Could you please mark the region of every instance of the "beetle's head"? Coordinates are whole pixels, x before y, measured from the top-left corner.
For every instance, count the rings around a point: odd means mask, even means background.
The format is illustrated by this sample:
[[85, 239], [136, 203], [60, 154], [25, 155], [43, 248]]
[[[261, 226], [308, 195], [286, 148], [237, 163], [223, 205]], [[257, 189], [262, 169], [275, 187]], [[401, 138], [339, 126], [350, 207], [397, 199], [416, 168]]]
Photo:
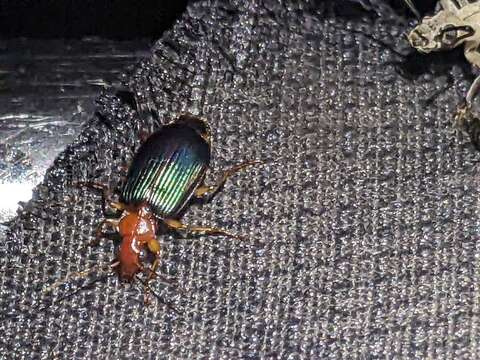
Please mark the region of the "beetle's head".
[[434, 16], [423, 18], [422, 22], [409, 33], [408, 39], [412, 47], [423, 53], [428, 53], [434, 51], [451, 49], [459, 45], [466, 39], [474, 34], [474, 29], [469, 26], [464, 24], [454, 15], [447, 11], [443, 10]]

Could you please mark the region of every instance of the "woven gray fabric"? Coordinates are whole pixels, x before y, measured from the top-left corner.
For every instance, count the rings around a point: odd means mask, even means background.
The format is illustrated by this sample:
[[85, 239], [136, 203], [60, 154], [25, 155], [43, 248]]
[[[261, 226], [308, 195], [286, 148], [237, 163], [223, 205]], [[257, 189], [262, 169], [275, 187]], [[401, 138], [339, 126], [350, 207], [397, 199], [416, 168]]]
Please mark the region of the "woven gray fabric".
[[[401, 78], [391, 62], [399, 58], [371, 39], [375, 37], [398, 48], [405, 47], [404, 27], [383, 18], [337, 16], [322, 3], [292, 2], [263, 1], [199, 2], [191, 5], [181, 21], [154, 46], [152, 59], [139, 65], [130, 79], [143, 107], [155, 107], [164, 123], [184, 111], [204, 116], [212, 126], [214, 140], [212, 181], [221, 169], [248, 159], [264, 159], [267, 163], [236, 175], [210, 204], [190, 207], [183, 218], [186, 224], [214, 224], [247, 237], [245, 242], [225, 238], [162, 236], [163, 251], [160, 272], [177, 283], [173, 288], [154, 281], [152, 287], [176, 312], [155, 299], [150, 306], [144, 306], [142, 285], [121, 284], [114, 275], [83, 288], [99, 276], [94, 272], [86, 279], [68, 275], [114, 259], [115, 245], [106, 239], [99, 247], [87, 247], [102, 216], [101, 195], [94, 190], [72, 186], [73, 181], [94, 180], [118, 186], [136, 146], [141, 129], [157, 126], [149, 119], [142, 120], [116, 96], [104, 95], [99, 99], [99, 115], [86, 124], [81, 135], [57, 160], [33, 198], [15, 220], [5, 241], [0, 244], [0, 358], [75, 358], [266, 359], [479, 358], [480, 257], [477, 164], [479, 157], [464, 134], [452, 125], [452, 113], [469, 83], [461, 70], [454, 65], [455, 85], [426, 104], [424, 100], [445, 84], [445, 76], [423, 76], [414, 81]], [[47, 292], [49, 286], [65, 280], [64, 284]]]

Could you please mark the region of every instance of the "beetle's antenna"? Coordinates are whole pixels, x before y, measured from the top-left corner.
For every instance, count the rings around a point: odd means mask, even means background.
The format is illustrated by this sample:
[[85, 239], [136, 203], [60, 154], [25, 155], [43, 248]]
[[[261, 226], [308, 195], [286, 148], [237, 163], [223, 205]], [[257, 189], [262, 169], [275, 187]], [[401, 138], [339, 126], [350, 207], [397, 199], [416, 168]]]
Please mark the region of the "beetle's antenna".
[[416, 8], [411, 0], [404, 0], [404, 1], [409, 8], [414, 14], [416, 17], [420, 19], [421, 17], [420, 13], [419, 12]]
[[141, 283], [145, 289], [155, 297], [158, 301], [166, 306], [171, 310], [176, 313], [176, 314], [181, 316], [180, 312], [174, 308], [171, 304], [165, 301], [149, 286], [147, 282], [142, 279], [137, 275], [135, 277], [137, 281]]
[[[97, 265], [91, 267], [91, 268], [69, 274], [64, 278], [55, 282], [55, 283], [43, 290], [44, 295], [45, 294], [50, 292], [69, 281], [69, 279], [76, 277], [80, 278], [84, 278], [88, 276], [96, 271], [100, 274], [104, 274], [107, 273], [105, 269], [110, 270], [118, 266], [120, 261], [117, 261], [108, 265], [108, 269], [105, 265], [101, 266]], [[105, 274], [110, 276], [112, 274]]]
[[[80, 287], [76, 290], [69, 293], [61, 297], [56, 302], [60, 302], [65, 300], [80, 292], [89, 288], [96, 284], [98, 282], [114, 275], [114, 273], [103, 273], [102, 275], [92, 280], [86, 284]], [[43, 310], [47, 308], [49, 307], [47, 306], [39, 310]]]
[[[81, 291], [85, 290], [90, 288], [98, 282], [103, 280], [115, 274], [113, 273], [104, 273], [103, 275], [96, 278], [92, 280], [86, 284], [73, 291], [62, 296], [53, 303], [42, 306], [38, 305], [31, 309], [36, 311], [33, 313], [37, 314], [45, 311], [56, 303], [60, 303], [70, 298]], [[0, 321], [7, 320], [16, 319], [24, 314], [13, 315], [9, 316], [7, 315], [1, 318], [0, 317]]]

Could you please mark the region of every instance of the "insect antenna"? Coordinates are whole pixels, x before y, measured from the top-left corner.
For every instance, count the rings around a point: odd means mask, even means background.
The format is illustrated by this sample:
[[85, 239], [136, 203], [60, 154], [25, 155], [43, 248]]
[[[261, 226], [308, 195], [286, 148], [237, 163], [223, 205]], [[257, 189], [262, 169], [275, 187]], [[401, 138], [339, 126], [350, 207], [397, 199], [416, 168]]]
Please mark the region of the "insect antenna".
[[405, 3], [415, 16], [419, 19], [421, 18], [421, 17], [420, 13], [411, 0], [404, 0]]
[[97, 271], [98, 274], [103, 274], [109, 276], [113, 275], [113, 273], [109, 273], [105, 271], [105, 269], [110, 270], [118, 266], [119, 262], [117, 261], [105, 267], [105, 265], [101, 266], [96, 265], [84, 270], [72, 273], [68, 275], [62, 279], [57, 281], [53, 284], [43, 290], [43, 294], [46, 294], [66, 283], [71, 279], [77, 276], [79, 279], [87, 277], [91, 274]]
[[146, 281], [142, 279], [137, 275], [135, 277], [138, 282], [143, 285], [144, 290], [148, 290], [148, 294], [152, 294], [157, 300], [178, 315], [181, 316], [181, 314], [178, 310], [177, 311], [173, 305], [167, 302], [160, 297], [149, 285]]
[[[56, 301], [52, 303], [42, 305], [42, 302], [39, 304], [31, 307], [32, 313], [36, 315], [44, 312], [54, 305], [62, 302], [69, 299], [76, 294], [82, 291], [93, 287], [97, 282], [102, 281], [115, 274], [113, 273], [105, 273], [100, 276], [79, 287], [79, 288], [60, 297]], [[19, 317], [25, 315], [22, 313], [14, 315], [6, 315], [0, 318], [0, 321], [11, 320], [17, 319]], [[54, 289], [53, 287], [49, 287], [50, 291]], [[61, 286], [64, 282], [55, 287]], [[46, 293], [45, 289], [42, 293]], [[43, 303], [45, 303], [45, 300], [43, 300]]]
[[[87, 284], [83, 285], [77, 289], [62, 296], [57, 300], [57, 303], [65, 300], [70, 298], [81, 291], [88, 289], [92, 287], [98, 282], [106, 279], [116, 274], [112, 273], [105, 273], [100, 276], [88, 282]], [[50, 306], [54, 304], [49, 305]]]

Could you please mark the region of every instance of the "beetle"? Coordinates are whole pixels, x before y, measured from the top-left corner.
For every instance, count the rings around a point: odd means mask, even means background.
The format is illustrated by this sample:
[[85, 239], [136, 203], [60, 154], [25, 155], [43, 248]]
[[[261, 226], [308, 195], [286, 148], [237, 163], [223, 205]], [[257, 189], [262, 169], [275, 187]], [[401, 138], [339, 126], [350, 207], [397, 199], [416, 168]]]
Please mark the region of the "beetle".
[[[478, 69], [480, 68], [480, 0], [475, 1], [467, 0], [440, 0], [437, 9], [437, 13], [431, 17], [424, 17], [421, 21], [408, 35], [408, 39], [412, 47], [423, 53], [429, 53], [434, 51], [449, 50], [464, 44], [464, 55], [468, 62]], [[473, 101], [480, 90], [480, 76], [477, 76], [470, 87], [464, 100], [458, 107], [455, 114], [455, 118], [458, 125], [463, 126], [470, 136], [473, 144], [478, 150], [480, 147], [480, 123], [478, 115], [473, 108]], [[413, 4], [408, 4], [412, 8]]]
[[[258, 161], [248, 161], [235, 166], [225, 171], [219, 180], [213, 186], [203, 183], [211, 161], [211, 132], [208, 123], [199, 117], [189, 114], [183, 114], [171, 123], [164, 125], [144, 141], [136, 153], [129, 168], [124, 186], [121, 190], [119, 201], [113, 201], [110, 189], [102, 184], [92, 183], [88, 184], [103, 191], [104, 201], [113, 209], [122, 213], [118, 218], [105, 218], [97, 228], [96, 241], [100, 240], [110, 227], [119, 233], [122, 238], [116, 261], [110, 267], [116, 268], [121, 279], [127, 282], [132, 281], [136, 274], [146, 270], [148, 277], [147, 283], [154, 277], [160, 260], [161, 246], [157, 238], [159, 230], [178, 230], [200, 235], [221, 235], [240, 239], [242, 238], [222, 229], [211, 227], [185, 225], [180, 220], [180, 216], [193, 198], [209, 201], [230, 177], [243, 168], [262, 163]], [[147, 249], [155, 258], [151, 267], [146, 269], [142, 263], [142, 256]]]

